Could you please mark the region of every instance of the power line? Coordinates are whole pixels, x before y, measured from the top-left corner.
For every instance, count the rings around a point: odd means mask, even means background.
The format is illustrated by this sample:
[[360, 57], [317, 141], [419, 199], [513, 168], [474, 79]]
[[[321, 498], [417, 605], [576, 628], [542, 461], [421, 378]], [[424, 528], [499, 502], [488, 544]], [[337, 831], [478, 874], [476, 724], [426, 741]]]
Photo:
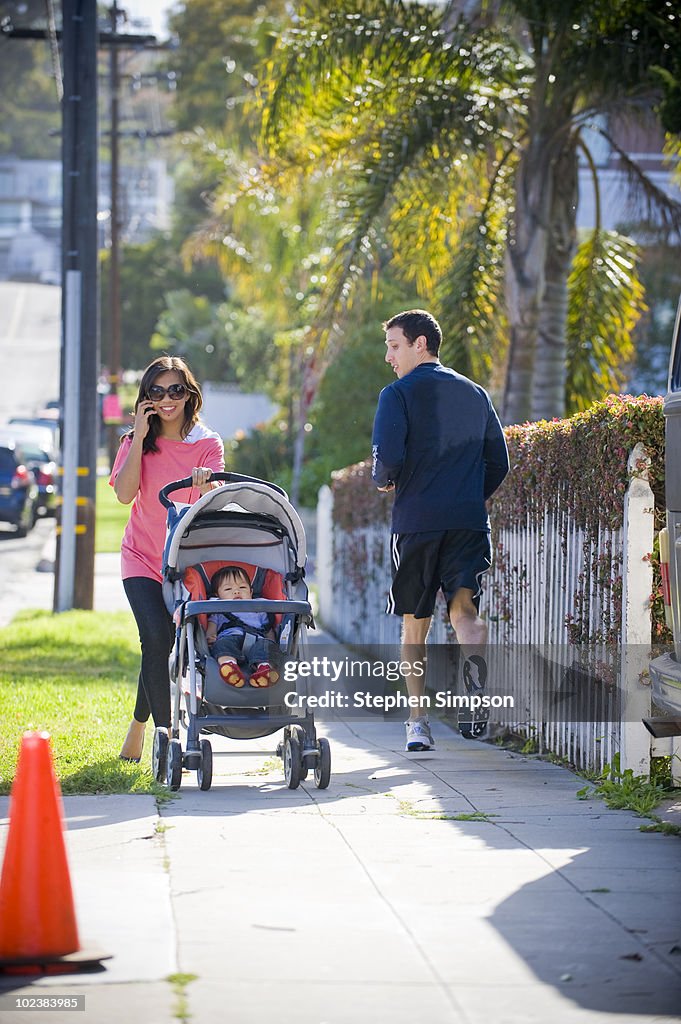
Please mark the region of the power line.
[[[156, 36], [106, 32], [100, 31], [97, 35], [97, 47], [113, 46], [132, 49], [145, 48], [157, 50], [174, 49], [176, 45], [170, 41], [163, 43], [159, 43]], [[0, 34], [8, 38], [36, 40], [45, 40], [47, 30], [38, 28], [15, 27], [10, 24], [0, 25]], [[55, 39], [60, 42], [63, 38], [63, 30], [55, 29]]]

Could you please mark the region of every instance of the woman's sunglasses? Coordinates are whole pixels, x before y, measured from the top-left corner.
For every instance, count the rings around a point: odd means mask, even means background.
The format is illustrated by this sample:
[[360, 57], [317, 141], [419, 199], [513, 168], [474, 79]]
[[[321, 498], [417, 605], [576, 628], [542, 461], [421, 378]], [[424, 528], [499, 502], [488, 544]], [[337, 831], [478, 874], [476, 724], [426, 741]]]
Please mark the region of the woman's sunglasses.
[[187, 388], [182, 384], [171, 384], [167, 389], [159, 385], [151, 385], [148, 389], [148, 397], [151, 401], [156, 402], [160, 401], [167, 395], [172, 401], [178, 401], [184, 398], [187, 393]]

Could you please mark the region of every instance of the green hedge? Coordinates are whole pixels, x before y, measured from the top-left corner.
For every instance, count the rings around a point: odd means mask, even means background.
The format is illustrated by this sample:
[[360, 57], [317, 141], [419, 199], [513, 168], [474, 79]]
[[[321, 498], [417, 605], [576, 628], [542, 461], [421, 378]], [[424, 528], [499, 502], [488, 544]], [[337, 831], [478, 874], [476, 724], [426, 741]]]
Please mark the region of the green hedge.
[[[600, 527], [615, 528], [623, 522], [624, 498], [628, 480], [628, 457], [637, 443], [643, 443], [650, 459], [649, 478], [654, 497], [656, 530], [665, 524], [664, 478], [664, 421], [661, 398], [622, 396], [613, 396], [568, 419], [535, 422], [505, 428], [512, 471], [489, 504], [493, 531], [530, 517], [539, 520], [547, 509], [554, 512], [560, 506], [591, 538]], [[332, 483], [335, 525], [344, 530], [383, 524], [388, 528], [392, 497], [378, 492], [371, 481], [371, 463], [367, 460], [334, 473]], [[659, 573], [657, 541], [651, 556], [654, 574], [654, 587], [651, 595], [652, 639], [667, 642], [670, 638], [665, 625]], [[573, 623], [570, 633], [572, 640], [597, 639], [586, 636], [579, 622]]]
[[512, 471], [490, 503], [493, 524], [508, 527], [527, 514], [540, 517], [546, 509], [553, 512], [559, 504], [568, 510], [577, 524], [592, 533], [599, 526], [614, 528], [623, 522], [624, 496], [628, 481], [628, 457], [637, 443], [643, 443], [650, 459], [649, 479], [655, 498], [656, 527], [664, 526], [664, 422], [661, 398], [621, 396], [613, 396], [568, 419], [538, 422], [505, 428]]

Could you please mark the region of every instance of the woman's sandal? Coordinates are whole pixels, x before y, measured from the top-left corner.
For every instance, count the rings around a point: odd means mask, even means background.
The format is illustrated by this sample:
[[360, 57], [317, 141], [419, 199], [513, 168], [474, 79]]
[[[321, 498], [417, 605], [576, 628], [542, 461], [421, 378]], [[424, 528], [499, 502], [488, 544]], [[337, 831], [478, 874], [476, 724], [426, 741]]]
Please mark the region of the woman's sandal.
[[140, 723], [133, 719], [131, 722], [119, 755], [119, 759], [125, 762], [134, 763], [140, 763], [144, 742], [146, 723]]
[[236, 688], [240, 688], [244, 686], [246, 681], [243, 673], [236, 662], [230, 661], [219, 663], [219, 669], [220, 675], [225, 683]]
[[250, 679], [250, 685], [257, 688], [266, 688], [276, 683], [279, 679], [279, 672], [268, 663], [260, 663], [251, 674]]

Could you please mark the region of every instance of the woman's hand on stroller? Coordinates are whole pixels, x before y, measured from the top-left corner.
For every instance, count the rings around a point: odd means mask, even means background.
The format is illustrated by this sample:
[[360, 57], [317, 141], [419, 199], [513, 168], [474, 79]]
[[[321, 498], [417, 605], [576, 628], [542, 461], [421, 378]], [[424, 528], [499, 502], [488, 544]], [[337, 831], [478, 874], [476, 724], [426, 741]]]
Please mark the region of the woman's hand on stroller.
[[202, 495], [213, 489], [212, 478], [212, 469], [205, 467], [194, 467], [192, 470], [192, 485], [199, 489]]

